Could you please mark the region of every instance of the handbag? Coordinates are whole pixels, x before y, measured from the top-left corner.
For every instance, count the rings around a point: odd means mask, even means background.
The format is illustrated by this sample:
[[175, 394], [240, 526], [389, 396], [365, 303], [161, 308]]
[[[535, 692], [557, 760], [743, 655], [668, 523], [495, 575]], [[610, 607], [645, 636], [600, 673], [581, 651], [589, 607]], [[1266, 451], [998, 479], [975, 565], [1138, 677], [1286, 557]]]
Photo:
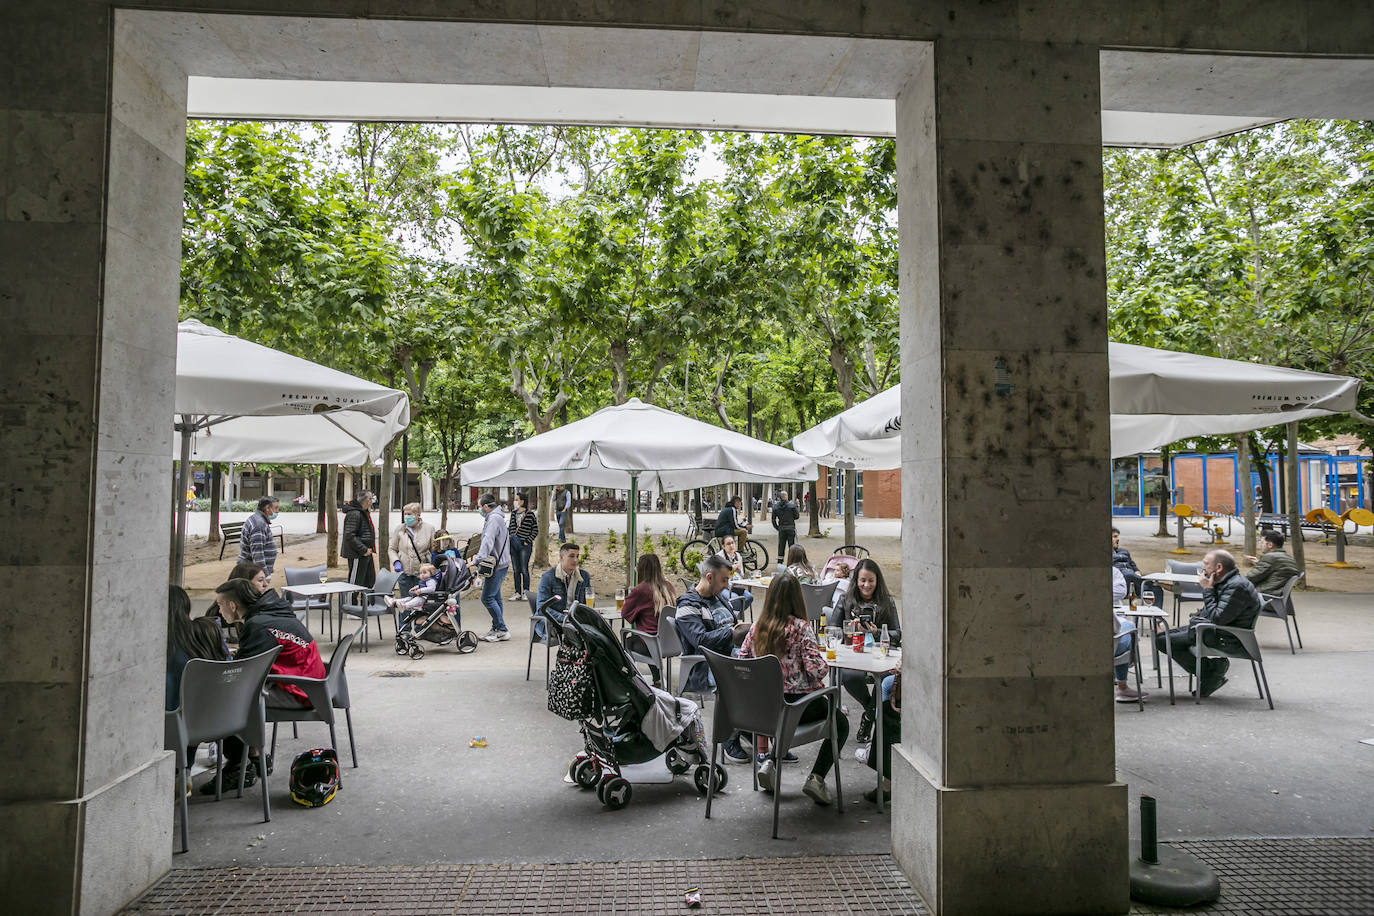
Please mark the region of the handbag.
[[[497, 549], [492, 554], [477, 560], [474, 567], [477, 575], [485, 579], [493, 575], [497, 567], [497, 562], [501, 549]], [[509, 533], [507, 532], [508, 541], [509, 539]]]
[[547, 706], [550, 712], [563, 718], [576, 721], [591, 717], [596, 712], [596, 703], [591, 681], [592, 675], [586, 663], [587, 655], [584, 651], [580, 652], [566, 645], [561, 645], [558, 650], [556, 663], [549, 675]]

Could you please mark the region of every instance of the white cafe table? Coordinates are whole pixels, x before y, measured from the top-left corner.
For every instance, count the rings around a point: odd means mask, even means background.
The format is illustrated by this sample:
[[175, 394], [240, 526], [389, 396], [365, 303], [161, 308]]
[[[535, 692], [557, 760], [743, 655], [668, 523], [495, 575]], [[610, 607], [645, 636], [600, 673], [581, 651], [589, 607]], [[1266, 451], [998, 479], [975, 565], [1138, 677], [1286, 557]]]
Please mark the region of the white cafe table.
[[1198, 573], [1178, 573], [1160, 572], [1140, 575], [1142, 579], [1161, 583], [1177, 584], [1198, 585]]
[[[840, 645], [836, 651], [836, 658], [826, 660], [830, 670], [832, 685], [839, 686], [840, 670], [861, 671], [874, 677], [875, 701], [875, 738], [874, 749], [877, 756], [873, 762], [877, 777], [877, 805], [880, 812], [884, 810], [882, 782], [884, 777], [883, 766], [883, 710], [882, 681], [885, 674], [894, 671], [901, 657], [901, 649], [892, 649], [886, 657], [881, 656], [876, 645], [861, 652], [854, 652], [850, 645]], [[835, 748], [835, 767], [839, 766], [840, 751]]]
[[[1157, 678], [1157, 686], [1162, 686], [1162, 673], [1160, 665], [1158, 646], [1154, 639], [1157, 633], [1167, 634], [1169, 629], [1169, 614], [1158, 607], [1140, 605], [1133, 611], [1127, 605], [1113, 606], [1114, 612], [1124, 617], [1134, 618], [1136, 623], [1138, 638], [1140, 629], [1147, 621], [1151, 629], [1151, 642], [1154, 647], [1154, 662]], [[1170, 705], [1175, 705], [1172, 656], [1166, 652], [1168, 658]]]
[[283, 586], [281, 590], [285, 593], [289, 593], [309, 597], [329, 596], [334, 605], [337, 615], [340, 639], [342, 635], [342, 621], [341, 598], [333, 597], [358, 592], [369, 592], [371, 588], [344, 581], [336, 582], [312, 583]]

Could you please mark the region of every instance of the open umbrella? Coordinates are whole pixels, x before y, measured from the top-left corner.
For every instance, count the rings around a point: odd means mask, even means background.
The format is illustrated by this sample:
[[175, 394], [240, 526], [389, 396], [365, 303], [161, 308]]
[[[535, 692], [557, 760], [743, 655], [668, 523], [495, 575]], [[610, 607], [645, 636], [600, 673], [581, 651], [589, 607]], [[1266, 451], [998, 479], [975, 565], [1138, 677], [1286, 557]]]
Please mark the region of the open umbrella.
[[[1112, 457], [1130, 455], [1191, 436], [1234, 433], [1356, 409], [1360, 383], [1357, 379], [1111, 342], [1109, 348]], [[892, 387], [798, 435], [791, 443], [796, 450], [824, 465], [862, 469], [888, 469], [900, 466], [900, 387]]]
[[567, 483], [629, 490], [629, 564], [633, 572], [636, 547], [636, 493], [641, 489], [683, 490], [734, 482], [806, 481], [816, 478], [816, 463], [790, 450], [632, 399], [623, 404], [607, 407], [585, 418], [465, 463], [460, 473], [463, 485], [516, 486]]
[[[191, 461], [256, 461], [361, 464], [371, 460], [410, 423], [408, 397], [403, 393], [222, 332], [193, 319], [178, 324], [177, 378], [175, 395], [180, 467], [178, 495], [187, 492]], [[180, 584], [185, 550], [186, 514], [185, 499], [178, 499], [175, 577]]]

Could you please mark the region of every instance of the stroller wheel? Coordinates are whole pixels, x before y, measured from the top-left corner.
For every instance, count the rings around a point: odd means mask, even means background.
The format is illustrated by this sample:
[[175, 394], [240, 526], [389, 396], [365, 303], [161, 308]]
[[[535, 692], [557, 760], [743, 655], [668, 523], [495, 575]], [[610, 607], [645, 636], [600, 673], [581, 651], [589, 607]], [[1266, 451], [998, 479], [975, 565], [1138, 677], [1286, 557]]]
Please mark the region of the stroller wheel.
[[397, 636], [395, 648], [395, 651], [398, 656], [405, 656], [409, 654], [410, 649], [406, 642], [401, 638]]
[[411, 647], [409, 654], [411, 659], [418, 660], [424, 657], [425, 651], [418, 644]]
[[675, 776], [685, 774], [691, 767], [691, 763], [682, 754], [677, 748], [669, 748], [665, 755], [665, 762], [668, 768]]
[[585, 758], [574, 761], [570, 768], [570, 774], [577, 785], [584, 789], [590, 789], [597, 786], [601, 777], [600, 767], [593, 758]]
[[622, 777], [613, 775], [601, 782], [598, 787], [598, 797], [602, 804], [614, 811], [623, 808], [629, 804], [632, 794], [632, 788], [630, 783]]
[[[694, 771], [693, 778], [695, 787], [699, 793], [705, 795], [709, 790], [710, 768], [708, 764], [697, 765]], [[728, 774], [722, 765], [716, 763], [715, 767], [716, 775], [716, 792], [721, 791], [726, 785], [728, 781]]]

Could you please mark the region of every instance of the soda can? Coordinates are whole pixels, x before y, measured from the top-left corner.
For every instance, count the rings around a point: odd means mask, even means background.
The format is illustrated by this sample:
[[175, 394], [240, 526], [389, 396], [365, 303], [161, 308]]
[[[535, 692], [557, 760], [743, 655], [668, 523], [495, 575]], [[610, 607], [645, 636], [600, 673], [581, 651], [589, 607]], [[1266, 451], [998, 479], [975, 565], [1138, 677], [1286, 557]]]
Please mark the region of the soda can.
[[864, 651], [865, 634], [860, 631], [856, 631], [852, 637], [852, 647], [854, 652], [858, 652], [860, 653]]

